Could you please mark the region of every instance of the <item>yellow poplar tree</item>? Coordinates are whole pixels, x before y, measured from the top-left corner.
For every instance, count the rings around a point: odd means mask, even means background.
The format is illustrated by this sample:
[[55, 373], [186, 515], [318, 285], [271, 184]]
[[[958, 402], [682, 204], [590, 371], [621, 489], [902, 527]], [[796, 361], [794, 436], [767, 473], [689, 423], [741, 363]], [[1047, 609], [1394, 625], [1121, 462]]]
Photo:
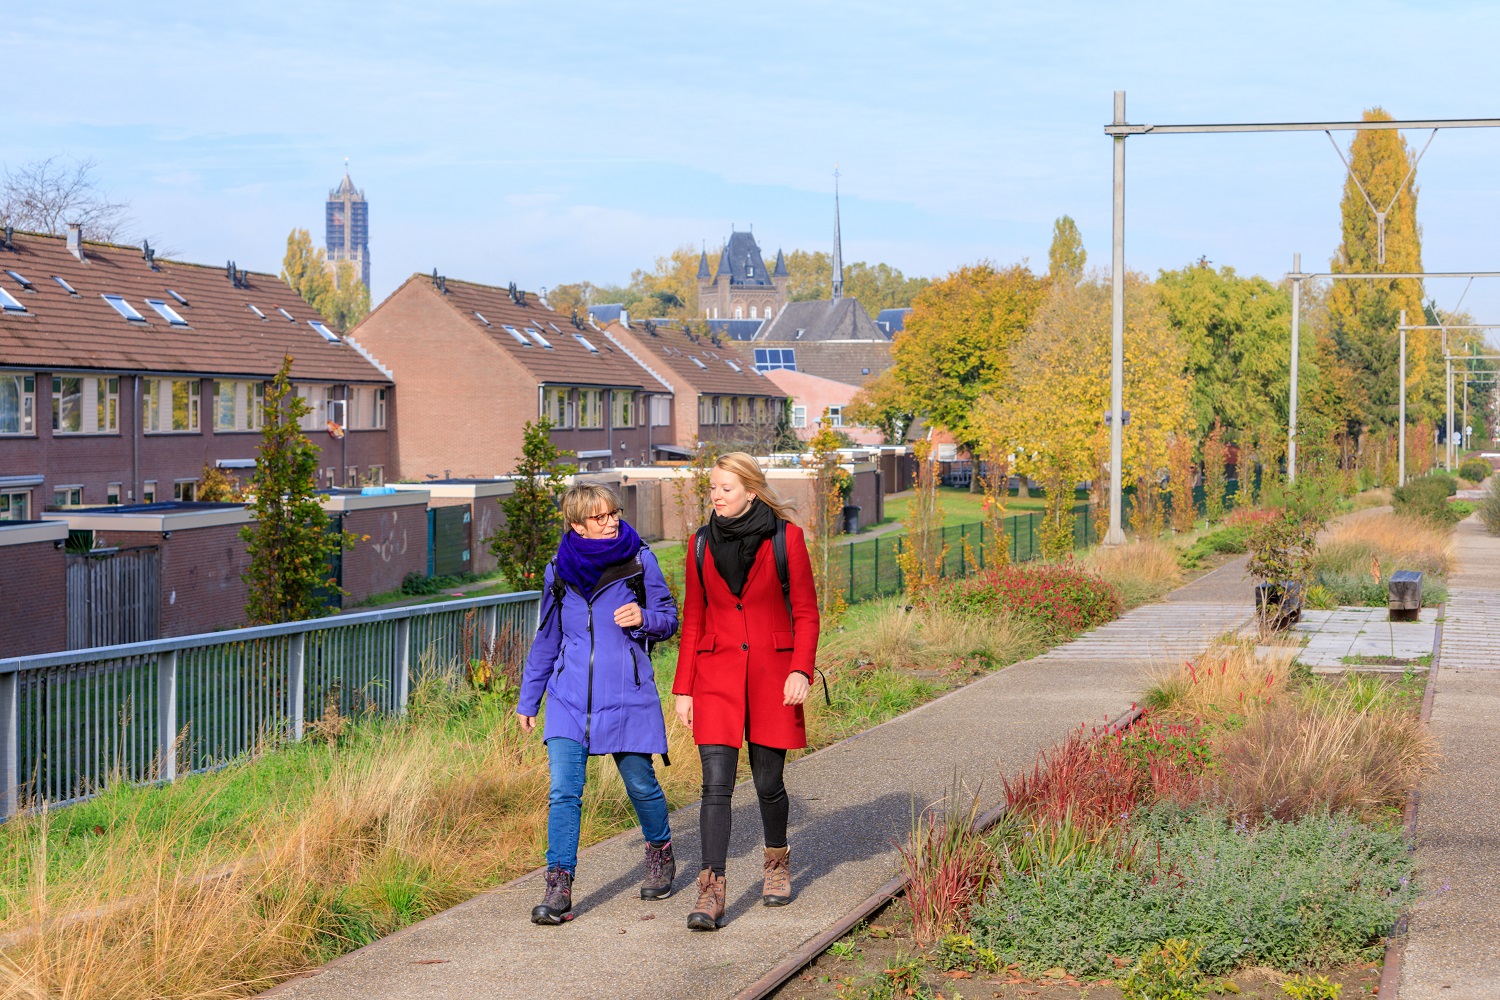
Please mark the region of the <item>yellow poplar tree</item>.
[[[1421, 272], [1422, 264], [1413, 153], [1402, 136], [1395, 130], [1357, 131], [1349, 153], [1351, 169], [1346, 179], [1340, 206], [1342, 239], [1330, 269], [1339, 273]], [[1335, 281], [1328, 297], [1329, 322], [1339, 347], [1338, 355], [1356, 371], [1368, 397], [1355, 418], [1368, 428], [1386, 428], [1397, 421], [1399, 373], [1398, 323], [1400, 311], [1405, 309], [1409, 323], [1424, 323], [1422, 282], [1414, 279]], [[1409, 419], [1436, 415], [1442, 396], [1438, 342], [1429, 331], [1412, 331], [1408, 337]], [[1363, 113], [1366, 121], [1392, 120], [1387, 112], [1377, 106]], [[1382, 262], [1380, 225], [1371, 205], [1381, 211], [1392, 205], [1384, 224]]]

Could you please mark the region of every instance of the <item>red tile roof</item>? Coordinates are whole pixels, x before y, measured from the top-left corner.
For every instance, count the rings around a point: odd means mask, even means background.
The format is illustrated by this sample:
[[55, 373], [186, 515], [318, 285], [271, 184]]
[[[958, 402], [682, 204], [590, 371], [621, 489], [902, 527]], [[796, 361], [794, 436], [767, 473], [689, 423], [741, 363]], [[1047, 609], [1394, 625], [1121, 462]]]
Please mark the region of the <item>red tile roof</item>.
[[[507, 352], [541, 384], [630, 388], [661, 391], [660, 383], [599, 331], [586, 323], [582, 329], [575, 328], [569, 318], [544, 305], [534, 293], [520, 293], [514, 302], [509, 289], [444, 277], [444, 290], [438, 297], [481, 334]], [[393, 300], [415, 281], [434, 285], [433, 276], [416, 274], [386, 301]], [[535, 331], [546, 344], [539, 343], [527, 330]], [[525, 343], [510, 333], [507, 327], [514, 328]], [[349, 334], [358, 341], [358, 327]], [[580, 341], [580, 337], [594, 348], [593, 352]]]
[[786, 398], [786, 393], [755, 370], [748, 353], [729, 340], [716, 345], [710, 339], [666, 326], [653, 326], [651, 333], [643, 324], [634, 323], [628, 328], [612, 322], [606, 329], [629, 346], [642, 363], [655, 368], [670, 380], [678, 382], [700, 394], [764, 396]]
[[[0, 366], [53, 370], [86, 370], [262, 378], [274, 377], [285, 354], [293, 356], [293, 379], [390, 384], [391, 379], [344, 341], [330, 342], [308, 324], [325, 320], [275, 275], [240, 271], [240, 288], [231, 281], [225, 269], [157, 258], [154, 271], [138, 248], [84, 242], [82, 260], [75, 258], [62, 237], [17, 233], [13, 250], [0, 249], [0, 284], [26, 311], [0, 310]], [[102, 296], [120, 295], [143, 317], [141, 321], [126, 320]], [[186, 326], [172, 324], [145, 300], [158, 298], [187, 322]], [[28, 290], [5, 271], [15, 271], [32, 285]], [[56, 282], [56, 276], [66, 281], [75, 295]], [[267, 318], [256, 316], [252, 304]]]

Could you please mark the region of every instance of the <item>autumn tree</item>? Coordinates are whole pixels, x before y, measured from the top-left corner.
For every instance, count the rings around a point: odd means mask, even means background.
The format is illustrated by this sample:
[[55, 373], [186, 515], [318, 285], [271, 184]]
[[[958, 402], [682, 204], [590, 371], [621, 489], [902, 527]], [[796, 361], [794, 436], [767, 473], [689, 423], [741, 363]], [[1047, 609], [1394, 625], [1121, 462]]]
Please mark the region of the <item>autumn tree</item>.
[[330, 530], [329, 518], [316, 497], [320, 452], [301, 432], [299, 421], [308, 412], [307, 403], [294, 393], [289, 376], [293, 360], [288, 355], [265, 392], [262, 436], [251, 485], [253, 521], [240, 530], [251, 562], [243, 576], [249, 589], [245, 613], [253, 626], [319, 617], [329, 612], [322, 593], [343, 593], [331, 572], [331, 560], [341, 549], [351, 547], [357, 539], [350, 533]]
[[809, 442], [814, 476], [813, 489], [814, 499], [807, 529], [809, 557], [813, 568], [821, 614], [837, 619], [842, 615], [844, 588], [837, 579], [832, 557], [842, 530], [842, 513], [848, 491], [852, 484], [851, 474], [843, 466], [839, 448], [843, 445], [839, 435], [832, 426], [825, 412], [818, 429]]
[[904, 330], [893, 342], [893, 365], [864, 388], [854, 402], [873, 406], [878, 399], [889, 409], [898, 406], [947, 431], [972, 455], [978, 455], [982, 435], [975, 421], [975, 405], [983, 396], [1008, 397], [1012, 385], [1011, 354], [1042, 299], [1044, 285], [1024, 264], [1001, 268], [987, 261], [965, 266], [932, 283], [916, 296]]
[[[1095, 279], [1052, 285], [1041, 308], [1010, 352], [1010, 376], [1001, 383], [1009, 393], [988, 393], [976, 407], [976, 422], [1010, 443], [1016, 455], [1016, 471], [1042, 482], [1047, 491], [1048, 530], [1055, 533], [1054, 546], [1071, 537], [1071, 507], [1075, 484], [1100, 477], [1108, 451], [1108, 427], [1103, 418], [1110, 405], [1110, 286]], [[1131, 274], [1126, 288], [1124, 405], [1131, 421], [1124, 434], [1122, 481], [1127, 482], [1160, 465], [1171, 436], [1184, 432], [1189, 418], [1190, 384], [1185, 371], [1185, 353], [1151, 285], [1138, 275]]]
[[1082, 276], [1087, 257], [1077, 225], [1069, 215], [1063, 215], [1055, 221], [1052, 241], [1049, 250], [1049, 277], [1055, 281], [1065, 277], [1075, 282]]
[[[1396, 130], [1356, 131], [1349, 154], [1350, 165], [1340, 205], [1342, 240], [1330, 266], [1334, 272], [1374, 273], [1423, 271], [1413, 153]], [[1401, 309], [1412, 323], [1422, 316], [1422, 282], [1414, 279], [1336, 281], [1329, 295], [1329, 316], [1339, 355], [1356, 373], [1366, 392], [1356, 419], [1367, 428], [1387, 428], [1397, 423], [1399, 373], [1398, 322]], [[1435, 417], [1440, 409], [1443, 391], [1438, 340], [1428, 331], [1411, 331], [1408, 337], [1409, 418]], [[1366, 121], [1388, 121], [1392, 117], [1378, 106], [1363, 113]]]
[[564, 478], [575, 470], [561, 461], [569, 455], [556, 447], [550, 436], [552, 425], [544, 418], [535, 423], [528, 421], [524, 424], [522, 453], [515, 467], [513, 493], [499, 501], [505, 517], [504, 524], [491, 536], [490, 549], [497, 558], [498, 566], [511, 585], [523, 589], [540, 589], [546, 566], [556, 553], [565, 525], [558, 505], [567, 485]]
[[329, 271], [325, 254], [322, 248], [315, 247], [307, 229], [294, 229], [288, 235], [280, 278], [307, 303], [317, 308], [333, 289], [333, 278]]
[[1168, 319], [1181, 339], [1192, 384], [1191, 414], [1193, 427], [1200, 435], [1219, 422], [1237, 439], [1265, 426], [1286, 426], [1289, 394], [1290, 292], [1259, 277], [1240, 277], [1231, 266], [1215, 269], [1203, 261], [1180, 270], [1161, 272], [1155, 284]]
[[346, 332], [368, 315], [371, 307], [370, 293], [351, 261], [341, 260], [336, 263], [333, 272], [333, 288], [320, 304], [314, 304], [321, 314], [340, 332]]

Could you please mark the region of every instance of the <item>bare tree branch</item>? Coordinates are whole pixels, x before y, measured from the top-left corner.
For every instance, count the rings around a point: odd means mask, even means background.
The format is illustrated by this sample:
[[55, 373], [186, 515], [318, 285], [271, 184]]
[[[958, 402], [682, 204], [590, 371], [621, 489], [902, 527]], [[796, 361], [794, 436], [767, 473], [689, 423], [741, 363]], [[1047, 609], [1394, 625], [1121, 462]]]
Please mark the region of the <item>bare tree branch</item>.
[[86, 239], [123, 243], [129, 239], [130, 220], [127, 203], [111, 201], [98, 187], [92, 174], [96, 165], [93, 159], [74, 160], [71, 166], [55, 156], [5, 169], [0, 179], [0, 221], [22, 230], [63, 235], [69, 223], [81, 224]]

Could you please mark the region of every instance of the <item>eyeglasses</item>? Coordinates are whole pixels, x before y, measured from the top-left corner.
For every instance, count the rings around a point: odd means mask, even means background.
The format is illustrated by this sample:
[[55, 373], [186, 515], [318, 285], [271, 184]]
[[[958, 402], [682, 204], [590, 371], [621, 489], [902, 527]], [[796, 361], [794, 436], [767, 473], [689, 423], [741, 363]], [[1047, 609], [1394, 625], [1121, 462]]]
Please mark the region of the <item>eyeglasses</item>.
[[623, 513], [623, 509], [617, 508], [600, 514], [588, 515], [589, 520], [591, 520], [597, 525], [602, 527], [612, 520], [618, 521], [621, 517]]

